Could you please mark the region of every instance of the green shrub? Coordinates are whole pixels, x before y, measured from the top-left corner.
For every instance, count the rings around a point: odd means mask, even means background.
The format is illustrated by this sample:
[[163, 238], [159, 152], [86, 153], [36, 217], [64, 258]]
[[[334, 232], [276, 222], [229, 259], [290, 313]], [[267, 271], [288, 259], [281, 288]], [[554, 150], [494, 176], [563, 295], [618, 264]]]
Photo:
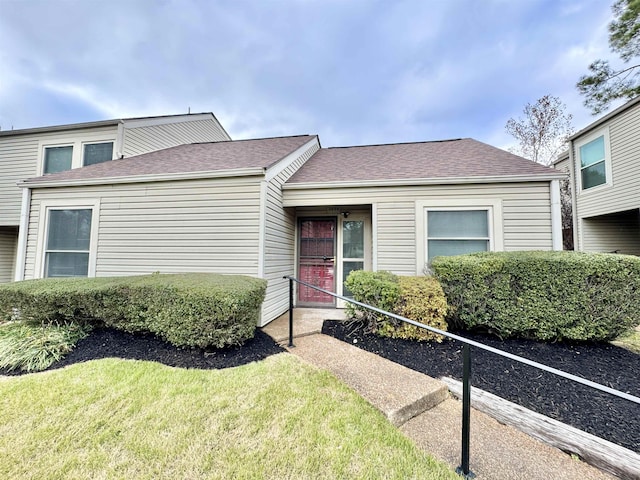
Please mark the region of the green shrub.
[[492, 252], [449, 257], [439, 257], [433, 260], [432, 268], [441, 283], [451, 308], [447, 319], [450, 325], [458, 328], [486, 330], [502, 337], [518, 337], [542, 340], [610, 340], [640, 322], [640, 258], [621, 255], [574, 252]]
[[[433, 277], [418, 276], [408, 277], [402, 276], [398, 278], [400, 289], [400, 294], [395, 313], [410, 319], [441, 330], [447, 331], [447, 324], [445, 318], [447, 311], [447, 302], [440, 283]], [[391, 319], [395, 328], [386, 328], [388, 332], [379, 332], [383, 335], [398, 338], [402, 338], [422, 340], [434, 340], [438, 342], [443, 340], [442, 336], [429, 331], [406, 323]]]
[[33, 325], [20, 321], [12, 321], [0, 325], [0, 368], [11, 371], [19, 369], [27, 372], [42, 371], [71, 351], [77, 342], [86, 336], [88, 332], [87, 328], [77, 324], [45, 325]]
[[0, 285], [0, 313], [5, 319], [14, 317], [17, 310], [22, 321], [34, 323], [62, 323], [75, 322], [92, 325], [101, 324], [128, 332], [151, 332], [177, 346], [221, 348], [230, 345], [239, 345], [254, 335], [266, 289], [266, 281], [252, 277], [209, 274], [192, 274], [166, 275], [154, 274], [134, 277], [53, 279], [33, 280]]
[[[436, 279], [427, 277], [400, 277], [385, 271], [374, 272], [364, 271], [352, 271], [344, 284], [352, 293], [355, 300], [445, 331], [447, 327], [445, 319], [447, 306], [443, 291]], [[388, 316], [373, 312], [365, 308], [348, 304], [346, 309], [348, 316], [363, 323], [365, 331], [388, 337], [420, 340], [432, 340], [441, 341], [442, 337], [426, 330], [406, 323]]]
[[[354, 300], [394, 313], [394, 308], [398, 301], [400, 290], [397, 276], [387, 271], [380, 271], [376, 272], [360, 270], [350, 272], [345, 282], [345, 287], [352, 293]], [[379, 324], [389, 320], [388, 316], [377, 313], [365, 308], [348, 303], [345, 310], [347, 315], [358, 320], [363, 323], [366, 332], [376, 332], [379, 328]]]

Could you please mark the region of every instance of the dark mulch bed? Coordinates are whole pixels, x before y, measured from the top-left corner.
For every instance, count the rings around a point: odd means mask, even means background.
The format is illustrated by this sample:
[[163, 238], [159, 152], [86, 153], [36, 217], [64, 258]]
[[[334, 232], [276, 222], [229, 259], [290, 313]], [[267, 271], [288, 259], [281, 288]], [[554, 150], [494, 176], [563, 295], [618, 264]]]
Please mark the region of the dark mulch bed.
[[[60, 361], [51, 366], [48, 370], [61, 368], [76, 363], [91, 360], [112, 357], [152, 361], [175, 367], [202, 369], [220, 369], [238, 366], [263, 359], [271, 355], [285, 351], [267, 335], [258, 329], [254, 338], [249, 340], [242, 347], [233, 347], [207, 352], [200, 349], [180, 349], [152, 335], [134, 335], [111, 329], [99, 329], [93, 331], [85, 339], [81, 340], [71, 352]], [[0, 370], [0, 374], [9, 375], [19, 375], [25, 372], [12, 372]]]
[[[607, 394], [480, 349], [472, 347], [472, 385], [530, 409], [640, 453], [640, 405]], [[524, 340], [502, 340], [483, 334], [464, 332], [455, 332], [462, 336], [576, 375], [636, 396], [640, 396], [640, 355], [606, 343], [573, 344], [561, 343], [546, 343]], [[462, 344], [448, 339], [439, 344], [434, 342], [423, 343], [383, 338], [373, 335], [365, 335], [338, 321], [325, 321], [323, 328], [324, 333], [436, 378], [446, 376], [462, 379]]]

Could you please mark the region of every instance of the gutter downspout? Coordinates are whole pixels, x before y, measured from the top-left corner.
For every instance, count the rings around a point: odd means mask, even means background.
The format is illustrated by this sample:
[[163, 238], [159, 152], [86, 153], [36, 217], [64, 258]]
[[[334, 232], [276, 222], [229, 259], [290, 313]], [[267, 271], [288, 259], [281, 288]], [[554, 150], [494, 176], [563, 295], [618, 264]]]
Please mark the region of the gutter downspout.
[[30, 212], [31, 189], [27, 187], [23, 189], [18, 240], [18, 246], [16, 256], [16, 266], [14, 280], [16, 281], [20, 281], [24, 280], [28, 232]]
[[560, 180], [552, 180], [550, 183], [551, 216], [552, 230], [552, 250], [559, 251], [563, 250], [562, 224], [561, 213], [560, 184]]

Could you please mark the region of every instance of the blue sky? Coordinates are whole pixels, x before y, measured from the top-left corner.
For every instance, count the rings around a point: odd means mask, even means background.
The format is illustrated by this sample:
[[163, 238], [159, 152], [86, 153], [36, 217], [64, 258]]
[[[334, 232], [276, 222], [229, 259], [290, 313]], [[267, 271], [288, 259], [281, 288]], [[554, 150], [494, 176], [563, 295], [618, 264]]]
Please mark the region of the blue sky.
[[520, 116], [524, 105], [546, 94], [559, 96], [574, 116], [576, 130], [593, 121], [574, 85], [595, 58], [611, 58], [607, 42], [607, 25], [611, 19], [611, 1], [604, 0], [281, 0], [80, 0], [0, 0], [0, 126], [3, 130], [107, 119], [206, 111], [213, 111], [234, 139], [299, 134], [319, 134], [323, 146], [387, 143], [471, 137], [506, 149], [515, 142], [503, 129], [508, 118]]

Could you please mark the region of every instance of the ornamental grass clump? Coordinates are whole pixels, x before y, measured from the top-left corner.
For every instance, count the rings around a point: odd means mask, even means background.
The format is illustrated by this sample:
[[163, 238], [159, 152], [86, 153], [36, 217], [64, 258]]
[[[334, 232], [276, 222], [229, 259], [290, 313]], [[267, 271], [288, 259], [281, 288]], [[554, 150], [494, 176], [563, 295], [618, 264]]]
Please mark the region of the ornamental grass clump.
[[88, 328], [73, 323], [56, 325], [52, 324], [38, 325], [20, 321], [12, 321], [0, 324], [0, 368], [9, 371], [19, 370], [27, 372], [32, 372], [44, 370], [61, 359], [74, 348], [77, 342], [88, 335]]

